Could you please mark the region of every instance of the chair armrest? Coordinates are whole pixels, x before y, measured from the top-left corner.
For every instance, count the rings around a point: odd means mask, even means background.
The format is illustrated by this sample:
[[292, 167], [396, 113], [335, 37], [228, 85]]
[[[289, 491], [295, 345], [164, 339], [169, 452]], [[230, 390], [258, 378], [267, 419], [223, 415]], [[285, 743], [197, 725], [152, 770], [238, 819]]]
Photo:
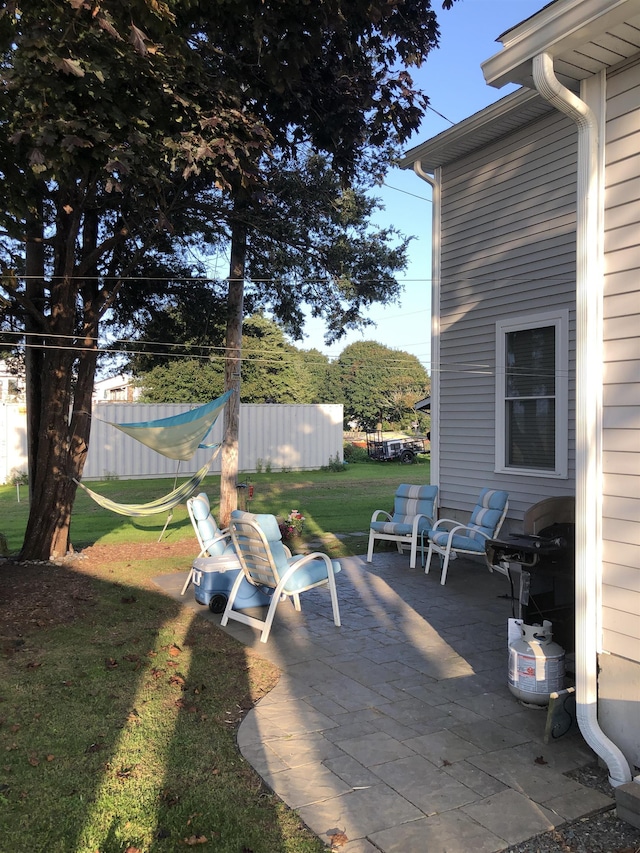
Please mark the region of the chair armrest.
[[371, 522], [377, 521], [379, 515], [385, 516], [388, 521], [392, 521], [392, 516], [387, 512], [383, 510], [375, 510], [372, 515]]
[[200, 557], [205, 556], [208, 552], [209, 548], [218, 542], [226, 540], [230, 543], [232, 539], [229, 529], [225, 528], [224, 530], [219, 530], [217, 534], [212, 538], [202, 550], [198, 556]]
[[431, 532], [441, 532], [441, 525], [452, 525], [459, 526], [459, 522], [451, 519], [442, 518], [437, 521], [433, 526]]
[[[448, 534], [448, 541], [451, 542], [454, 534], [459, 534], [463, 531], [472, 531], [476, 534], [478, 534], [487, 540], [491, 538], [481, 531], [477, 530], [478, 529], [465, 524], [452, 522], [450, 523], [454, 523], [454, 526], [446, 531]], [[435, 526], [431, 532], [432, 534], [435, 530]]]
[[431, 525], [433, 522], [433, 518], [425, 514], [418, 513], [414, 518], [412, 525], [414, 535], [418, 530], [420, 519], [426, 519]]
[[294, 573], [308, 563], [319, 558], [325, 562], [327, 569], [327, 580], [330, 574], [335, 577], [331, 558], [328, 555], [321, 552], [313, 552], [291, 562], [288, 567], [280, 576], [280, 580], [276, 588], [275, 594], [279, 594], [285, 587], [287, 582]]

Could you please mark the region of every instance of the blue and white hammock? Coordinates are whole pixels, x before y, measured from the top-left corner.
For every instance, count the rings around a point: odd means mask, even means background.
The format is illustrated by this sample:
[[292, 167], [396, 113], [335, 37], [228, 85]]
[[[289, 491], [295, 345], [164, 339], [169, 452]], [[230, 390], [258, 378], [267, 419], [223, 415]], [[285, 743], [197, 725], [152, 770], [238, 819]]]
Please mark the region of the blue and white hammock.
[[80, 481], [74, 480], [97, 504], [115, 513], [132, 517], [141, 517], [172, 511], [175, 506], [186, 501], [201, 485], [221, 445], [203, 443], [233, 391], [228, 391], [214, 401], [180, 414], [151, 421], [122, 424], [107, 422], [164, 456], [180, 461], [185, 461], [191, 458], [199, 448], [212, 449], [212, 454], [208, 462], [188, 480], [163, 497], [144, 504], [129, 504], [119, 503], [99, 494], [85, 486]]

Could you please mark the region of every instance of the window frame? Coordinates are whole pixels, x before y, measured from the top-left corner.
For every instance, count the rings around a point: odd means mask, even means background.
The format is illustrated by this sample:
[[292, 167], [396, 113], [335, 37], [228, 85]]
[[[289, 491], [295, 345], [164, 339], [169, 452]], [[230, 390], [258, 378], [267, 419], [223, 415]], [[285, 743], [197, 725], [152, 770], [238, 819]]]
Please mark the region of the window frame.
[[[568, 418], [569, 408], [568, 393], [569, 387], [568, 378], [569, 356], [568, 348], [569, 332], [569, 313], [567, 309], [516, 316], [499, 320], [495, 323], [496, 344], [495, 429], [495, 472], [521, 476], [532, 476], [551, 479], [568, 479], [568, 437], [569, 427]], [[553, 326], [555, 333], [555, 469], [547, 469], [518, 467], [507, 464], [507, 450], [506, 409], [507, 403], [506, 386], [507, 364], [506, 366], [507, 337], [508, 333]]]

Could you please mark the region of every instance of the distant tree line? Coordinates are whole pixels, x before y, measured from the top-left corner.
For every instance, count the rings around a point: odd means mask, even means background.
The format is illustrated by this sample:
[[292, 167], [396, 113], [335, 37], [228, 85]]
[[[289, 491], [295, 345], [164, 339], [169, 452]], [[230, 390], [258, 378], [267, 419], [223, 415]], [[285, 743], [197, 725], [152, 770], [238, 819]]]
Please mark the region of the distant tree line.
[[[245, 403], [343, 403], [345, 424], [356, 423], [360, 429], [374, 429], [378, 425], [408, 428], [417, 419], [414, 404], [429, 393], [430, 379], [424, 367], [414, 355], [388, 347], [374, 341], [364, 341], [351, 344], [333, 361], [316, 349], [300, 349], [289, 342], [281, 326], [259, 313], [246, 319], [243, 326], [241, 378], [241, 401]], [[224, 352], [219, 336], [225, 334], [220, 328], [218, 337], [211, 328], [210, 344], [187, 348], [187, 354], [180, 354], [176, 344], [171, 355], [139, 353], [131, 362], [146, 402], [206, 402], [224, 391]]]

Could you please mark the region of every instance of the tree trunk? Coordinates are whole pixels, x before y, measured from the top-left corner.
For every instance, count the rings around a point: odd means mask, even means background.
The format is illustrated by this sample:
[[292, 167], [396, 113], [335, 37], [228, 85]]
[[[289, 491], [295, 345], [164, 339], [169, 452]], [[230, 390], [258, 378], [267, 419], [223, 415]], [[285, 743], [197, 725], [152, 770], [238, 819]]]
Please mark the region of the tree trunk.
[[247, 240], [246, 226], [236, 223], [232, 230], [230, 271], [227, 310], [227, 321], [225, 351], [225, 389], [234, 391], [224, 409], [224, 438], [221, 459], [220, 508], [220, 524], [224, 527], [228, 526], [231, 512], [237, 508], [238, 450], [239, 416], [241, 380], [241, 353], [244, 289], [244, 276]]
[[[33, 478], [30, 482], [30, 510], [20, 560], [45, 560], [64, 557], [70, 549], [70, 531], [71, 515], [77, 490], [75, 479], [80, 479], [87, 455], [91, 422], [91, 403], [97, 359], [97, 340], [99, 316], [99, 291], [95, 269], [91, 269], [85, 282], [79, 282], [72, 277], [62, 277], [50, 290], [57, 296], [51, 312], [53, 319], [49, 327], [60, 336], [48, 338], [43, 349], [41, 371], [37, 379], [39, 398], [32, 422], [39, 424]], [[97, 241], [97, 219], [90, 214], [85, 217], [83, 236], [83, 252], [89, 253]], [[82, 334], [76, 339], [80, 353], [69, 347], [76, 324], [76, 305], [80, 300]], [[77, 363], [77, 374], [74, 384], [74, 367]]]

